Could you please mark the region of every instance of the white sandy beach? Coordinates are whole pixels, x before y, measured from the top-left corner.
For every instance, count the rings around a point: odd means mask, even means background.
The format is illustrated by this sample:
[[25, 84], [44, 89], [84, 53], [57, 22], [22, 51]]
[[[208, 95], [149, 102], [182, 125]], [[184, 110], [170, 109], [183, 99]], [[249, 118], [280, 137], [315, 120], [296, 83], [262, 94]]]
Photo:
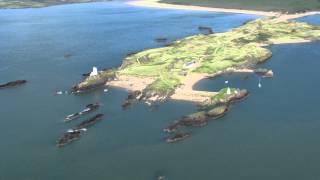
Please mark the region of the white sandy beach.
[[315, 11], [303, 13], [295, 14], [281, 14], [277, 12], [257, 11], [253, 10], [233, 9], [221, 8], [207, 7], [188, 5], [181, 5], [164, 3], [160, 3], [159, 0], [137, 0], [135, 1], [131, 1], [127, 3], [130, 5], [143, 7], [156, 8], [168, 9], [185, 10], [200, 11], [215, 12], [236, 13], [245, 14], [249, 14], [263, 16], [278, 16], [277, 20], [282, 21], [298, 18], [306, 16], [320, 14], [320, 12], [319, 11]]

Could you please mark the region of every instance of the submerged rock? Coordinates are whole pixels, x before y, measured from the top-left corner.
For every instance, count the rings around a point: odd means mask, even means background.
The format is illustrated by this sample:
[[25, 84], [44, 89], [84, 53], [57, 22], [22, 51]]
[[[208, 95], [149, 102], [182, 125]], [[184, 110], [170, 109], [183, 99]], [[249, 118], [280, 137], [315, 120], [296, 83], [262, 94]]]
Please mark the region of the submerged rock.
[[166, 38], [158, 37], [160, 38], [155, 38], [155, 41], [159, 43], [165, 43], [169, 40]]
[[199, 26], [198, 29], [199, 31], [204, 32], [206, 33], [204, 34], [213, 34], [214, 33], [211, 27], [203, 26]]
[[81, 131], [79, 130], [71, 130], [73, 131], [69, 131], [63, 134], [63, 136], [57, 141], [57, 145], [58, 147], [62, 147], [75, 141], [79, 139], [80, 139], [81, 135]]
[[101, 114], [98, 114], [93, 117], [89, 119], [84, 121], [79, 124], [73, 129], [78, 130], [80, 130], [81, 129], [90, 127], [94, 125], [98, 122], [102, 120], [102, 117], [105, 115]]
[[168, 143], [173, 143], [184, 140], [185, 139], [191, 136], [191, 134], [189, 133], [175, 133], [175, 134], [167, 138], [166, 141]]
[[14, 81], [8, 82], [4, 84], [0, 84], [0, 89], [13, 87], [27, 83], [27, 81], [25, 80], [18, 80]]
[[98, 109], [101, 105], [100, 103], [96, 103], [94, 104], [90, 104], [86, 105], [86, 108], [79, 112], [71, 114], [65, 117], [65, 122], [68, 122], [78, 118], [84, 115], [94, 111]]

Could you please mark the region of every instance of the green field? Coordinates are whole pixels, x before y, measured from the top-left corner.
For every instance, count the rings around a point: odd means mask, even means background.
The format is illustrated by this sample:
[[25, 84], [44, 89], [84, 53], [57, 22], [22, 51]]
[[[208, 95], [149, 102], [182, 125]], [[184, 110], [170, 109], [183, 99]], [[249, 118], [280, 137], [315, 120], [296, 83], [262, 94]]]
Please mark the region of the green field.
[[73, 3], [79, 3], [94, 2], [98, 0], [0, 0], [0, 8], [31, 8], [44, 7], [54, 5], [64, 4]]
[[161, 0], [161, 2], [177, 4], [194, 5], [211, 7], [224, 8], [245, 9], [256, 10], [269, 11], [273, 11], [290, 12], [290, 13], [306, 11], [315, 10], [320, 10], [320, 0]]

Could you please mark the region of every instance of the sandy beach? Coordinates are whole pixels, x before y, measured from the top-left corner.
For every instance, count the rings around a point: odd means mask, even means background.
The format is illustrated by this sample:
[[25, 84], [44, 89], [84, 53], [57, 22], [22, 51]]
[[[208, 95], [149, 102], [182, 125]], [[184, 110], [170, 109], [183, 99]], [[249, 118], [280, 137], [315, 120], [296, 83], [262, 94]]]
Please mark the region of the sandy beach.
[[188, 5], [181, 5], [164, 3], [160, 3], [159, 0], [135, 0], [137, 1], [132, 1], [128, 2], [129, 5], [145, 7], [152, 8], [173, 9], [180, 10], [204, 11], [211, 12], [217, 12], [232, 13], [249, 14], [263, 16], [270, 16], [268, 17], [277, 16], [277, 21], [283, 21], [302, 17], [312, 15], [320, 14], [320, 12], [319, 11], [315, 11], [303, 13], [295, 14], [281, 14], [277, 12], [256, 11], [252, 10], [234, 9], [221, 8], [207, 7]]
[[[183, 79], [181, 83], [182, 85], [176, 89], [174, 93], [170, 98], [174, 100], [185, 101], [200, 103], [204, 102], [217, 93], [218, 92], [200, 91], [194, 90], [194, 85], [201, 80], [208, 78], [212, 78], [225, 73], [221, 71], [214, 74], [198, 73], [193, 73], [189, 74]], [[138, 77], [118, 74], [116, 79], [107, 83], [108, 86], [125, 89], [129, 91], [141, 91], [154, 81], [156, 79], [149, 77]], [[230, 68], [225, 71], [227, 72], [231, 72], [238, 73], [236, 72], [247, 73], [254, 73], [254, 69], [240, 69]]]
[[135, 1], [132, 1], [128, 2], [128, 4], [136, 6], [146, 7], [153, 8], [175, 9], [180, 10], [190, 10], [199, 11], [218, 12], [238, 13], [247, 14], [249, 14], [265, 16], [273, 16], [277, 14], [277, 13], [272, 12], [256, 11], [251, 10], [231, 9], [219, 8], [205, 7], [189, 5], [180, 5], [164, 3], [161, 3], [157, 0], [139, 0]]

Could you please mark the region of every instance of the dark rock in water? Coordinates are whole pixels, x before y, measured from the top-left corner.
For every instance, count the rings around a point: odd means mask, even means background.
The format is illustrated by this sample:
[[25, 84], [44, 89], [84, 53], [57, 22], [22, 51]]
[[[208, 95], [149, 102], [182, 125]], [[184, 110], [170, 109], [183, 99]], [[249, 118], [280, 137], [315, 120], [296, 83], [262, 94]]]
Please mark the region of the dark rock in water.
[[227, 102], [228, 103], [232, 103], [240, 101], [245, 99], [249, 94], [250, 93], [246, 90], [244, 89], [242, 90], [241, 90], [236, 94], [230, 97], [229, 98]]
[[90, 76], [90, 73], [83, 73], [82, 75], [83, 77], [87, 77]]
[[93, 117], [80, 123], [80, 124], [76, 126], [75, 130], [79, 130], [81, 129], [90, 127], [94, 125], [98, 122], [102, 120], [102, 117], [105, 115], [101, 114], [98, 114]]
[[15, 81], [12, 81], [4, 84], [0, 84], [0, 89], [5, 88], [13, 87], [27, 83], [27, 81], [25, 80], [19, 80]]
[[84, 115], [94, 111], [98, 109], [101, 105], [100, 103], [97, 103], [93, 104], [89, 104], [85, 106], [87, 107], [83, 110], [79, 112], [69, 115], [65, 117], [65, 122], [68, 122], [78, 118]]
[[256, 74], [265, 78], [272, 78], [274, 74], [272, 70], [260, 68], [258, 69], [256, 69], [255, 72]]
[[127, 100], [126, 100], [122, 105], [123, 110], [126, 110], [132, 103]]
[[63, 134], [63, 136], [57, 141], [57, 145], [58, 147], [62, 147], [75, 141], [79, 139], [80, 139], [81, 135], [81, 131], [79, 130], [73, 130], [69, 131]]
[[64, 54], [64, 58], [69, 58], [73, 56], [73, 55], [69, 53], [65, 53], [67, 54]]
[[142, 100], [143, 96], [142, 92], [140, 91], [132, 91], [131, 93], [130, 91], [125, 101], [122, 105], [122, 108], [125, 110], [126, 109], [132, 104], [137, 101], [138, 101]]
[[171, 136], [166, 139], [166, 142], [170, 143], [174, 143], [180, 141], [181, 141], [191, 136], [191, 134], [189, 133], [177, 133]]
[[167, 38], [163, 38], [159, 37], [160, 38], [156, 38], [155, 41], [159, 43], [165, 43], [169, 40]]
[[175, 123], [171, 125], [164, 129], [163, 130], [164, 132], [171, 133], [176, 131], [180, 126], [180, 124], [179, 123]]
[[227, 104], [222, 104], [218, 105], [207, 112], [207, 116], [211, 117], [212, 118], [217, 118], [222, 116], [228, 111], [229, 107], [229, 105]]
[[207, 115], [206, 111], [199, 111], [201, 112], [194, 113], [190, 115], [186, 116], [184, 116], [179, 120], [173, 124], [164, 129], [164, 131], [169, 133], [174, 132], [179, 128], [182, 127], [202, 127], [207, 125], [210, 117]]
[[211, 27], [201, 26], [199, 26], [198, 29], [199, 31], [204, 32], [206, 33], [204, 34], [213, 34], [214, 33]]

